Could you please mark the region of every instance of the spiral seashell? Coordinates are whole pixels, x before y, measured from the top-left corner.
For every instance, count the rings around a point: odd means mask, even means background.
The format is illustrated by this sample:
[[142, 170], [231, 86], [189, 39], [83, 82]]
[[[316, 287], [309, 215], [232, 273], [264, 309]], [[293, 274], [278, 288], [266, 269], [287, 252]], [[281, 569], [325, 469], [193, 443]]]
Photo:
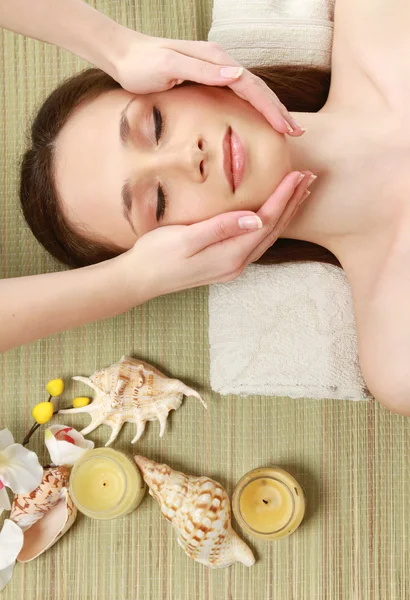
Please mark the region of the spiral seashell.
[[239, 537], [231, 527], [231, 509], [228, 495], [224, 488], [217, 482], [205, 476], [195, 477], [173, 470], [168, 465], [156, 463], [142, 456], [135, 456], [134, 460], [140, 469], [149, 488], [149, 493], [158, 501], [162, 514], [173, 526], [177, 534], [177, 542], [189, 557], [211, 568], [223, 568], [239, 562], [249, 567], [255, 563], [255, 559], [250, 549]]
[[24, 539], [23, 546], [17, 558], [18, 562], [29, 562], [44, 552], [60, 539], [76, 520], [77, 510], [68, 492], [69, 470], [63, 466], [44, 468], [43, 481], [35, 490], [28, 494], [18, 494], [14, 498], [10, 515], [10, 519], [20, 526], [24, 533]]
[[95, 391], [96, 395], [90, 404], [84, 407], [61, 410], [59, 414], [68, 414], [89, 413], [91, 417], [91, 423], [80, 432], [85, 435], [96, 429], [101, 424], [109, 425], [113, 430], [106, 446], [109, 446], [116, 438], [125, 422], [134, 423], [137, 427], [137, 431], [132, 443], [138, 441], [144, 431], [147, 421], [159, 420], [160, 424], [160, 438], [164, 434], [168, 415], [171, 410], [177, 410], [182, 403], [183, 396], [194, 396], [199, 399], [206, 409], [207, 405], [198, 393], [177, 379], [171, 379], [167, 377], [153, 367], [139, 360], [123, 356], [119, 362], [114, 364], [109, 367], [96, 372], [89, 378], [77, 376], [72, 379], [85, 383]]
[[60, 501], [63, 488], [68, 485], [69, 475], [69, 470], [63, 466], [44, 468], [43, 478], [42, 482], [35, 490], [28, 494], [19, 494], [14, 497], [10, 515], [10, 519], [20, 526], [20, 528], [24, 531], [33, 525], [39, 520]]

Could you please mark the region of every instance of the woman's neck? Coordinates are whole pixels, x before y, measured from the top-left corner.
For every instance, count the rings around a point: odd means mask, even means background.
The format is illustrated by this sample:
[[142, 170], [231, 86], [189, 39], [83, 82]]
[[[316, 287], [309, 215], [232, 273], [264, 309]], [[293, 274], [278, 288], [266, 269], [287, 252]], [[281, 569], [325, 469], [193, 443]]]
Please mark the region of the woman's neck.
[[302, 206], [282, 237], [304, 240], [321, 245], [338, 255], [340, 243], [352, 229], [352, 224], [358, 216], [353, 205], [347, 201], [340, 202], [343, 185], [343, 174], [353, 168], [357, 153], [351, 149], [360, 138], [351, 120], [351, 116], [322, 110], [317, 113], [294, 113], [295, 119], [306, 127], [307, 131], [302, 137], [287, 137], [290, 154], [292, 170], [308, 170], [317, 175], [317, 179], [310, 188], [311, 194]]

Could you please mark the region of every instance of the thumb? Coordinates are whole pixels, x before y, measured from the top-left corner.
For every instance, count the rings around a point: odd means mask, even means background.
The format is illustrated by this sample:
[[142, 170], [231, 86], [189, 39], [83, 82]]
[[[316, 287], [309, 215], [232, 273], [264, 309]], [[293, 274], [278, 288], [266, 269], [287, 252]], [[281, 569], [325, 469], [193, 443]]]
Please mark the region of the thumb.
[[199, 59], [191, 57], [178, 53], [178, 58], [175, 62], [175, 65], [171, 72], [173, 79], [177, 79], [188, 80], [207, 85], [219, 86], [223, 86], [238, 80], [245, 68], [238, 66], [229, 66], [219, 65]]
[[186, 232], [188, 236], [188, 240], [190, 255], [192, 256], [200, 252], [209, 246], [214, 244], [245, 233], [257, 230], [262, 228], [263, 224], [259, 216], [252, 212], [248, 211], [237, 211], [222, 214], [202, 222], [191, 225], [187, 227]]

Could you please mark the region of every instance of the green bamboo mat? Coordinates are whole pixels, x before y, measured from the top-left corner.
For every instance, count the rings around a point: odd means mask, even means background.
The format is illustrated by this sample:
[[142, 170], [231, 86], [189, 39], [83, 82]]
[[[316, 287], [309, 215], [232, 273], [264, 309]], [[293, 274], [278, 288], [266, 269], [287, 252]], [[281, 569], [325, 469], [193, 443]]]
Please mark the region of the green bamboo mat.
[[[195, 475], [207, 474], [223, 483], [230, 493], [240, 477], [251, 468], [277, 464], [292, 472], [304, 487], [308, 501], [307, 517], [298, 531], [289, 538], [278, 542], [249, 541], [258, 559], [250, 570], [240, 565], [214, 572], [188, 559], [176, 543], [172, 529], [161, 515], [155, 501], [147, 496], [138, 510], [124, 519], [102, 523], [79, 517], [75, 525], [57, 545], [31, 564], [16, 566], [12, 581], [1, 596], [6, 600], [400, 600], [410, 599], [409, 522], [409, 500], [410, 420], [391, 414], [373, 402], [294, 400], [279, 398], [219, 396], [210, 392], [207, 328], [207, 290], [201, 289], [157, 299], [124, 315], [43, 340], [0, 356], [0, 427], [8, 426], [20, 442], [31, 425], [30, 407], [45, 399], [44, 385], [49, 378], [89, 374], [127, 354], [136, 355], [200, 390], [211, 408], [205, 412], [197, 400], [187, 398], [178, 412], [172, 414], [163, 440], [158, 439], [159, 423], [150, 423], [134, 451]], [[49, 271], [57, 267], [34, 242], [24, 225], [17, 206], [17, 167], [25, 141], [25, 133], [35, 108], [60, 79], [84, 66], [81, 61], [61, 50], [0, 30], [0, 107], [0, 153], [4, 161], [0, 173], [0, 203], [1, 277], [7, 277]], [[92, 4], [122, 23], [150, 34], [204, 40], [211, 21], [211, 0], [98, 0]], [[127, 424], [113, 447], [130, 453], [134, 427]], [[61, 404], [89, 389], [69, 382]], [[108, 439], [109, 428], [103, 427], [90, 436], [100, 446]], [[47, 457], [38, 436], [30, 445], [46, 463]], [[67, 417], [63, 421], [79, 427], [88, 419]]]

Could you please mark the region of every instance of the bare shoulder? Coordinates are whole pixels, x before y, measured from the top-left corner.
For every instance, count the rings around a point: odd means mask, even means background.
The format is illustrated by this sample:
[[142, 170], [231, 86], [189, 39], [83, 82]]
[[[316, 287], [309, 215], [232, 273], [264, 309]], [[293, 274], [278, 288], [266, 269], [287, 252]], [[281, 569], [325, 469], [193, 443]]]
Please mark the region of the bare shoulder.
[[[353, 285], [355, 309], [359, 343], [359, 358], [364, 378], [368, 387], [377, 400], [394, 412], [410, 415], [410, 236], [401, 234], [395, 242], [391, 251], [385, 258], [370, 284], [363, 287]], [[404, 225], [410, 228], [410, 219]]]
[[333, 100], [354, 102], [363, 100], [363, 92], [366, 92], [366, 103], [381, 99], [393, 105], [404, 96], [410, 94], [410, 84], [407, 83], [410, 66], [410, 37], [408, 33], [410, 22], [410, 2], [406, 0], [336, 0], [334, 20], [334, 36], [332, 52], [332, 83], [329, 101]]

